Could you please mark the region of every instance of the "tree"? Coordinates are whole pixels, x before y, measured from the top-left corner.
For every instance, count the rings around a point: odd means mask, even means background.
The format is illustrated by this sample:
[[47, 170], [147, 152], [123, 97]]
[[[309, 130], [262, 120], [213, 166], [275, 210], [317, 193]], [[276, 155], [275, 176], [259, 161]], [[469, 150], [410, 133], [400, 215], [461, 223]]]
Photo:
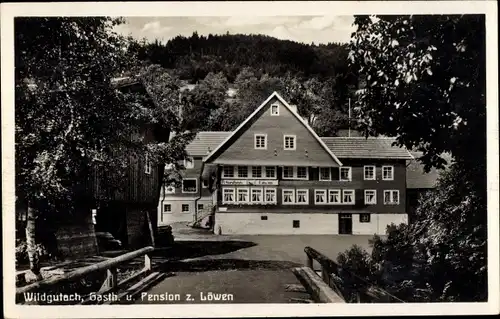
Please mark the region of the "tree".
[[[147, 155], [167, 157], [182, 154], [183, 142], [182, 137], [171, 143], [148, 146], [140, 139], [132, 138], [143, 125], [163, 123], [170, 125], [175, 122], [168, 113], [144, 107], [145, 97], [131, 92], [116, 90], [120, 82], [112, 81], [134, 65], [134, 58], [127, 53], [128, 40], [110, 31], [122, 20], [103, 17], [91, 18], [16, 18], [15, 23], [16, 68], [15, 72], [16, 120], [16, 195], [28, 205], [28, 217], [26, 230], [30, 267], [34, 274], [39, 277], [39, 266], [35, 242], [36, 219], [71, 218], [67, 215], [88, 207], [87, 202], [86, 181], [95, 167], [102, 168], [104, 174], [110, 177], [109, 183], [119, 188], [120, 175], [127, 163], [125, 157], [132, 155], [143, 157]], [[161, 122], [161, 114], [170, 120]]]
[[[405, 280], [386, 285], [412, 291], [410, 298], [421, 300], [444, 301], [478, 301], [486, 299], [486, 165], [485, 86], [485, 39], [484, 16], [476, 15], [448, 16], [429, 16], [355, 17], [356, 30], [351, 38], [349, 59], [352, 67], [366, 82], [366, 86], [359, 90], [354, 105], [361, 126], [367, 135], [383, 134], [396, 137], [396, 145], [422, 151], [423, 155], [420, 159], [428, 170], [432, 167], [442, 168], [446, 161], [440, 156], [445, 152], [451, 153], [454, 160], [447, 173], [441, 178], [435, 191], [427, 193], [419, 202], [414, 223], [408, 227], [399, 226], [391, 231], [397, 240], [379, 240], [377, 251], [386, 251], [377, 262], [404, 270]], [[411, 251], [410, 256], [400, 257], [402, 251]], [[417, 291], [428, 291], [420, 296]]]

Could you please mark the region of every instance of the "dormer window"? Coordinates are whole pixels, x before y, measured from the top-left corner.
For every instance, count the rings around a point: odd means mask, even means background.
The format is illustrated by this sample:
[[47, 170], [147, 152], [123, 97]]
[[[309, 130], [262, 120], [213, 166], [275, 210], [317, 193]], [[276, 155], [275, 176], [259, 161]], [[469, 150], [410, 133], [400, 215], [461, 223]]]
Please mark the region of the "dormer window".
[[279, 104], [272, 104], [271, 107], [271, 115], [274, 116], [278, 116], [279, 114]]
[[294, 135], [284, 135], [284, 150], [295, 150], [296, 148], [296, 136]]

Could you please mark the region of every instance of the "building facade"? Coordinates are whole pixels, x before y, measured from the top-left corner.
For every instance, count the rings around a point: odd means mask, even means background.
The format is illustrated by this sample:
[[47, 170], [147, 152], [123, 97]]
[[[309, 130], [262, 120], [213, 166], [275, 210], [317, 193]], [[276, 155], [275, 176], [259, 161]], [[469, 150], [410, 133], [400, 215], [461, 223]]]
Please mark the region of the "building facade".
[[408, 219], [406, 204], [406, 164], [414, 158], [406, 149], [392, 146], [393, 139], [387, 138], [338, 137], [319, 137], [295, 109], [275, 92], [232, 132], [200, 132], [186, 150], [191, 157], [187, 160], [181, 187], [164, 188], [158, 209], [158, 218], [160, 225], [175, 222], [194, 222], [211, 215], [211, 225], [216, 234], [385, 234], [386, 226], [392, 223], [407, 223]]

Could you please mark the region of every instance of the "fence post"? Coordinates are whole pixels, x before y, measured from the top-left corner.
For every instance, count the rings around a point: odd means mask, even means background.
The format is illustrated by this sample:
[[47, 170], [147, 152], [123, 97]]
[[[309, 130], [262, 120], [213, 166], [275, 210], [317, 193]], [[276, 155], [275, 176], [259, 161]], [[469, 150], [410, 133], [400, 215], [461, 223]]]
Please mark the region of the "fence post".
[[312, 256], [311, 256], [308, 254], [306, 254], [308, 260], [307, 261], [307, 266], [312, 269], [314, 270], [313, 265], [313, 260]]
[[98, 293], [100, 293], [109, 290], [113, 290], [116, 288], [117, 284], [117, 278], [118, 280], [117, 273], [117, 269], [116, 267], [112, 267], [106, 270], [106, 278], [103, 284], [99, 290]]
[[324, 265], [321, 265], [321, 268], [322, 278], [325, 283], [329, 284], [329, 275], [327, 269], [328, 268]]
[[151, 257], [148, 252], [147, 254], [146, 252], [145, 257], [145, 264], [144, 269], [149, 272], [150, 271], [152, 270], [152, 266]]

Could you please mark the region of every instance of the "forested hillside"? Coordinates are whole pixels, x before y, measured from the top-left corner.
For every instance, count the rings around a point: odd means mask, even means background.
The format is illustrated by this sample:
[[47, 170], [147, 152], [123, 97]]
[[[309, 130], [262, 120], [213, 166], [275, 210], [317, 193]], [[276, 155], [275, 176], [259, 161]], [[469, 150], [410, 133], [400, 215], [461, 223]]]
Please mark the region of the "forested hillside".
[[164, 68], [173, 70], [180, 79], [194, 82], [204, 78], [210, 72], [223, 72], [229, 82], [233, 82], [240, 71], [245, 67], [250, 67], [260, 77], [263, 73], [272, 76], [282, 76], [289, 72], [297, 76], [326, 78], [347, 73], [347, 49], [346, 45], [335, 43], [324, 45], [310, 45], [286, 40], [282, 40], [262, 35], [229, 35], [217, 35], [199, 36], [196, 32], [190, 37], [178, 36], [163, 44], [157, 41], [150, 43], [144, 41], [135, 45], [132, 49], [137, 54], [139, 59], [154, 64], [158, 64]]
[[[165, 43], [144, 41], [133, 43], [129, 48], [144, 65], [158, 65], [173, 78], [185, 83], [197, 84], [195, 91], [183, 91], [183, 107], [193, 129], [204, 130], [232, 130], [275, 90], [292, 104], [297, 105], [299, 112], [313, 127], [321, 135], [335, 135], [338, 129], [347, 126], [347, 107], [356, 87], [357, 79], [356, 75], [348, 70], [347, 46], [343, 44], [311, 45], [259, 35], [217, 35], [199, 36], [196, 32], [190, 37], [177, 36]], [[224, 93], [231, 87], [237, 94], [228, 100]]]

